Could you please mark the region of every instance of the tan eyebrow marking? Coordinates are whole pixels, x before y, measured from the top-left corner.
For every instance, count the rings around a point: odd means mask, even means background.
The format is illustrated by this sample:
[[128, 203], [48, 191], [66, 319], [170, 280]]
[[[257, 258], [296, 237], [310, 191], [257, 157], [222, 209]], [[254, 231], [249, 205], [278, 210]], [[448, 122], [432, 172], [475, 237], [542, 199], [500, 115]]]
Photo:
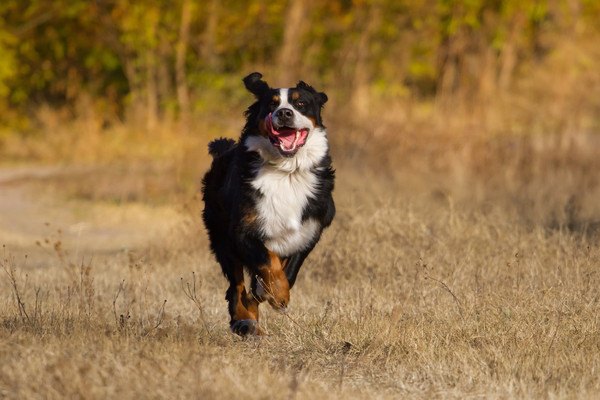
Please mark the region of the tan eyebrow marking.
[[291, 97], [292, 97], [293, 100], [297, 100], [300, 96], [300, 93], [296, 91], [297, 92], [293, 92]]
[[273, 95], [272, 100], [275, 102], [280, 102], [280, 96], [278, 95]]

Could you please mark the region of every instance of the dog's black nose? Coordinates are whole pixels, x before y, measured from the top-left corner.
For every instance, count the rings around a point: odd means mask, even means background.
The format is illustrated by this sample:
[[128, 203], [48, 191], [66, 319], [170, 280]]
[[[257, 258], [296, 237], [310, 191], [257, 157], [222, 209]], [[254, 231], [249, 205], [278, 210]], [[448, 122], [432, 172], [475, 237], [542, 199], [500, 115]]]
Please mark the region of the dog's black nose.
[[283, 121], [291, 121], [293, 117], [293, 112], [291, 109], [287, 108], [280, 108], [276, 113], [277, 118]]

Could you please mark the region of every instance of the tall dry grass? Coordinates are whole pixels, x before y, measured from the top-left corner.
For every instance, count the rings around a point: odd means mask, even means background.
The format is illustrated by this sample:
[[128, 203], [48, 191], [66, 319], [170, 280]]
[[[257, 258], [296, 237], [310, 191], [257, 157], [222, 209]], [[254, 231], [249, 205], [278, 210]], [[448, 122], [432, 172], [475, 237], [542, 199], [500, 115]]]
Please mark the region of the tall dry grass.
[[[1, 355], [0, 388], [4, 398], [108, 397], [261, 398], [454, 398], [475, 397], [498, 398], [594, 398], [598, 391], [599, 314], [597, 265], [600, 261], [599, 236], [589, 231], [526, 223], [517, 213], [501, 204], [475, 207], [434, 190], [413, 194], [397, 190], [373, 171], [353, 170], [344, 162], [338, 164], [337, 219], [307, 262], [292, 293], [290, 314], [281, 316], [263, 305], [261, 322], [269, 333], [265, 338], [243, 340], [228, 333], [224, 296], [225, 282], [207, 248], [207, 241], [198, 220], [199, 204], [192, 200], [180, 223], [147, 246], [120, 250], [117, 242], [113, 249], [99, 254], [91, 243], [74, 255], [75, 242], [50, 233], [38, 246], [3, 248], [0, 308]], [[161, 215], [147, 209], [148, 225]]]

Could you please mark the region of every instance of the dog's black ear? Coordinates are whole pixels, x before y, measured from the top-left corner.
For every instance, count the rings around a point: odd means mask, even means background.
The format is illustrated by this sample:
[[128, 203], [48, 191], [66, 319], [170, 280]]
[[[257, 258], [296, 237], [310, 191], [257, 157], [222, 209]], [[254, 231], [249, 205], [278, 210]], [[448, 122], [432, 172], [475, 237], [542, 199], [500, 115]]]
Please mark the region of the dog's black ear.
[[258, 99], [269, 90], [269, 86], [266, 82], [261, 79], [263, 75], [258, 72], [254, 72], [246, 76], [243, 80], [244, 84], [247, 90], [254, 94]]
[[302, 89], [304, 89], [312, 93], [316, 93], [316, 91], [312, 86], [301, 80], [297, 84], [297, 88]]
[[323, 92], [317, 92], [314, 88], [303, 81], [299, 81], [297, 85], [297, 89], [298, 88], [304, 89], [314, 94], [315, 97], [318, 103], [322, 106], [328, 101], [328, 96]]
[[323, 92], [318, 92], [316, 95], [317, 100], [320, 104], [322, 107], [328, 100], [328, 96]]

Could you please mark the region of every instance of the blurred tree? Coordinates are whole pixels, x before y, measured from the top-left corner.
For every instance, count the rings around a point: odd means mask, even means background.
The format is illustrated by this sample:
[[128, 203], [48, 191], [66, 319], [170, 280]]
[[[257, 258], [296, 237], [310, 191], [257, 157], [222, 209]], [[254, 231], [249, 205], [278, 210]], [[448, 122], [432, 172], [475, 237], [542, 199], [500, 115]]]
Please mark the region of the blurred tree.
[[[93, 99], [92, 106], [107, 122], [123, 118], [142, 122], [147, 129], [155, 129], [159, 119], [179, 118], [185, 128], [195, 113], [218, 111], [221, 101], [246, 98], [239, 81], [241, 76], [256, 69], [271, 74], [273, 83], [290, 84], [300, 77], [316, 84], [327, 84], [343, 95], [351, 95], [350, 107], [358, 117], [368, 115], [374, 102], [387, 102], [408, 97], [449, 99], [448, 104], [479, 104], [514, 87], [515, 78], [538, 65], [566, 40], [582, 46], [600, 36], [600, 7], [595, 0], [413, 0], [329, 0], [325, 1], [253, 0], [242, 2], [235, 0], [3, 0], [0, 4], [0, 118], [5, 124], [33, 117], [39, 105], [46, 104], [76, 113], [83, 95]], [[597, 52], [587, 52], [589, 69], [600, 64]]]
[[183, 0], [181, 10], [181, 20], [179, 30], [179, 37], [177, 42], [176, 53], [175, 73], [177, 86], [177, 96], [182, 124], [184, 129], [188, 128], [190, 120], [190, 107], [188, 87], [186, 73], [186, 59], [187, 49], [189, 42], [190, 27], [193, 9], [191, 0]]
[[289, 1], [286, 7], [284, 23], [284, 33], [283, 40], [279, 54], [279, 81], [283, 84], [287, 83], [291, 84], [295, 78], [299, 75], [302, 57], [302, 48], [305, 31], [308, 24], [306, 24], [307, 10], [311, 5], [311, 0], [304, 1]]

